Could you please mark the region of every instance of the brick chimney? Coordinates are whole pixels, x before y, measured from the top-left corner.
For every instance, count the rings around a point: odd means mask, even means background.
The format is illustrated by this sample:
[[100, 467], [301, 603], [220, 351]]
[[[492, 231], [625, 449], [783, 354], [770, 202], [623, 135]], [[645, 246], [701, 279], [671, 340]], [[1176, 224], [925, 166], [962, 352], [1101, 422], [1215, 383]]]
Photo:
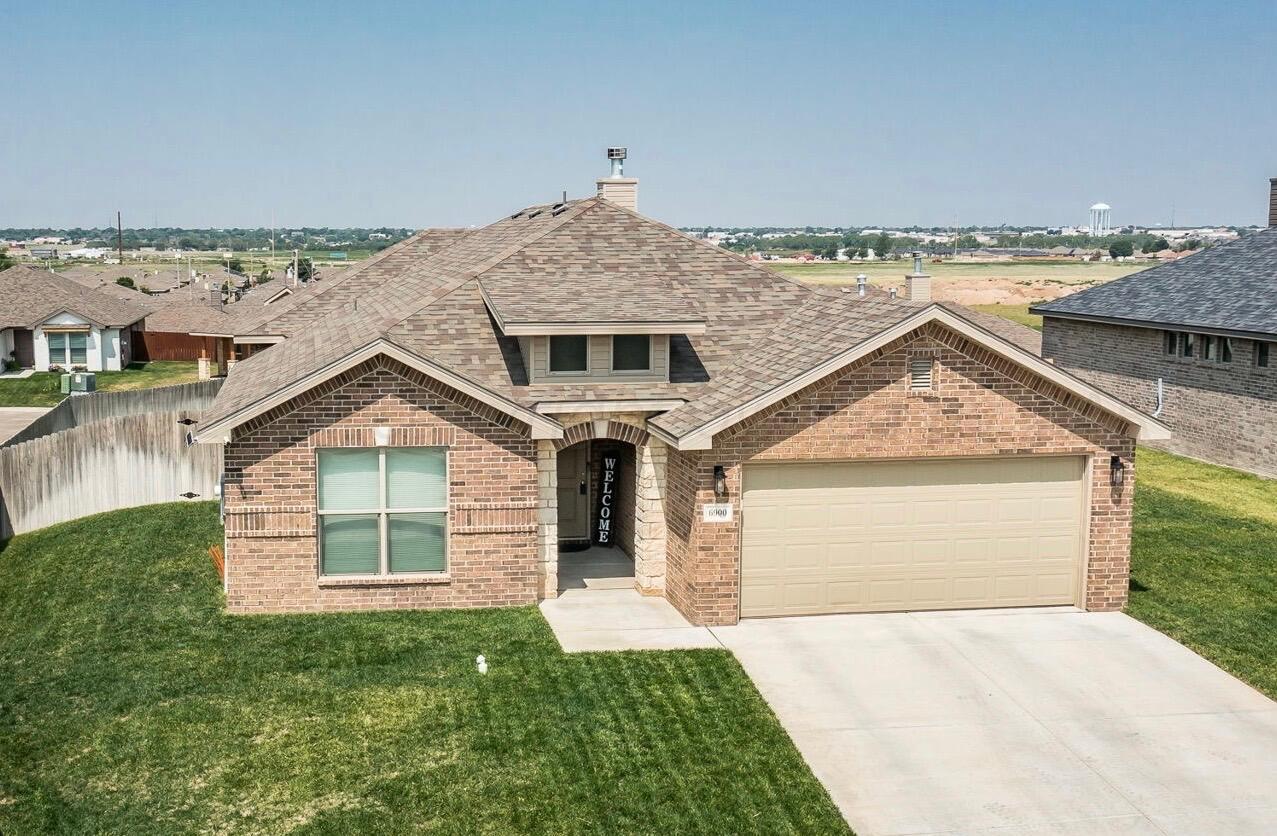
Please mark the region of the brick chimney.
[[1268, 220], [1268, 227], [1277, 227], [1277, 178], [1270, 178], [1270, 194]]
[[906, 296], [910, 301], [931, 302], [931, 276], [923, 272], [923, 258], [921, 253], [914, 251], [913, 256], [914, 266], [912, 274], [906, 274]]
[[611, 165], [611, 175], [606, 178], [596, 180], [598, 197], [630, 210], [637, 211], [637, 179], [624, 177], [623, 167], [627, 154], [627, 148], [607, 148], [607, 155]]
[[221, 309], [223, 305], [222, 291], [220, 286], [214, 286], [209, 288], [209, 305], [214, 308]]

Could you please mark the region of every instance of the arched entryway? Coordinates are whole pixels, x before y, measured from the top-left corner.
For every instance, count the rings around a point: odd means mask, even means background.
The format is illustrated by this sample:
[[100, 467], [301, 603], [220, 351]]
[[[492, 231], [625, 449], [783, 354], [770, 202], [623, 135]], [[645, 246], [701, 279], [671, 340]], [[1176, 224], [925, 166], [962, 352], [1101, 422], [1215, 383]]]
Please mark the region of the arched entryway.
[[592, 588], [631, 588], [634, 584], [635, 472], [636, 450], [631, 442], [602, 438], [581, 441], [558, 451], [557, 472], [558, 534], [558, 590]]
[[569, 425], [563, 438], [543, 445], [538, 454], [541, 477], [541, 540], [544, 592], [548, 598], [571, 589], [635, 588], [646, 594], [660, 594], [664, 587], [665, 544], [663, 506], [660, 488], [664, 484], [665, 447], [634, 422], [593, 417]]

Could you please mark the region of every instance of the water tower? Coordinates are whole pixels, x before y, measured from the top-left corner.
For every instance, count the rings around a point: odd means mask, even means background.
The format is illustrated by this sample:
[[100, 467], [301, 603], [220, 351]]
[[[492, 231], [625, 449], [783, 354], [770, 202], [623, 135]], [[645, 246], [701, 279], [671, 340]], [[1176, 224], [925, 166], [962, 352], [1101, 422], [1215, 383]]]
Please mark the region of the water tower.
[[1100, 237], [1108, 235], [1111, 231], [1111, 207], [1104, 203], [1097, 203], [1089, 208], [1089, 231], [1091, 236]]

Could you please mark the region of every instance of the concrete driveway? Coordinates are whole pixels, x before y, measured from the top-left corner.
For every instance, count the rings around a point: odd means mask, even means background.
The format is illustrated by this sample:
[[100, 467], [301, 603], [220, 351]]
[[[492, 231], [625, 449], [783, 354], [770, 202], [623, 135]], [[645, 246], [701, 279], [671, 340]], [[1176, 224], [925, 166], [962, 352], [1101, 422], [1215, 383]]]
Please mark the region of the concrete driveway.
[[857, 834], [1142, 834], [1277, 834], [1277, 704], [1167, 637], [1120, 613], [1092, 614], [1066, 609], [832, 616], [747, 621], [712, 632], [737, 655]]

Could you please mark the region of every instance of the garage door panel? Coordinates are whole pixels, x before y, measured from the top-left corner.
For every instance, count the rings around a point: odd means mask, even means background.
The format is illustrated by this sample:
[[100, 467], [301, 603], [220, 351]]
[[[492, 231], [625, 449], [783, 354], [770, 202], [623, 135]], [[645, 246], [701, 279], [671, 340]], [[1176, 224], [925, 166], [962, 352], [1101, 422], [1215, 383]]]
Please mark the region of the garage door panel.
[[1082, 539], [1084, 458], [1062, 458], [863, 463], [816, 463], [747, 466], [742, 511], [742, 616], [1074, 603], [1077, 596]]

